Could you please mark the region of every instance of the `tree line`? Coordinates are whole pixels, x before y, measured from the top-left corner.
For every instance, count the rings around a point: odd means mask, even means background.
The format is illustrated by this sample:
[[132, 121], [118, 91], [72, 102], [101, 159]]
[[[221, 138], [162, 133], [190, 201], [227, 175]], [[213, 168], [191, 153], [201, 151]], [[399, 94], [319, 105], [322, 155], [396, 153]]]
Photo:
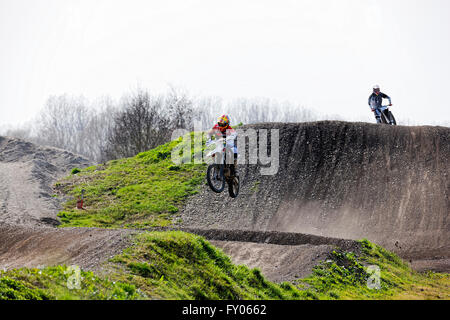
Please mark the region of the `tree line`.
[[25, 139], [35, 143], [64, 149], [84, 156], [98, 163], [120, 158], [130, 157], [169, 141], [172, 133], [176, 129], [194, 130], [194, 122], [204, 130], [211, 128], [221, 114], [229, 114], [233, 125], [240, 123], [248, 124], [266, 122], [302, 122], [318, 120], [318, 116], [310, 109], [287, 102], [281, 103], [275, 100], [260, 98], [241, 98], [226, 102], [219, 97], [190, 97], [186, 91], [170, 88], [165, 94], [152, 94], [149, 90], [139, 89], [123, 95], [118, 102], [106, 96], [92, 103], [82, 96], [72, 96], [68, 95], [50, 96], [32, 124], [7, 130], [4, 135]]

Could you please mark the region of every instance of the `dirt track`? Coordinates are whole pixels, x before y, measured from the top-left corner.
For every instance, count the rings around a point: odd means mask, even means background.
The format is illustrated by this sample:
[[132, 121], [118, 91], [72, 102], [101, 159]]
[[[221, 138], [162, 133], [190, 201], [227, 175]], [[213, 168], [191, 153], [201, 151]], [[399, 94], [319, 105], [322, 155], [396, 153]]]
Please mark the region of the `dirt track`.
[[101, 265], [101, 263], [119, 253], [130, 244], [130, 239], [129, 235], [133, 233], [132, 231], [85, 228], [68, 228], [60, 229], [49, 227], [22, 227], [15, 225], [0, 224], [0, 268], [10, 269], [24, 267], [38, 267], [62, 264], [70, 265], [75, 264], [85, 269], [95, 269]]
[[[260, 268], [270, 280], [283, 281], [308, 274], [316, 262], [323, 260], [335, 245], [351, 250], [358, 250], [357, 242], [348, 239], [368, 238], [412, 261], [412, 266], [418, 270], [450, 271], [449, 181], [450, 129], [435, 127], [390, 127], [358, 123], [321, 122], [304, 124], [261, 124], [250, 127], [257, 128], [280, 129], [280, 168], [276, 176], [261, 176], [258, 165], [240, 166], [242, 188], [240, 196], [233, 200], [225, 194], [215, 195], [205, 187], [199, 194], [191, 197], [181, 215], [184, 230], [202, 235], [229, 254], [234, 262]], [[56, 229], [50, 226], [55, 223], [61, 200], [52, 197], [52, 185], [56, 179], [68, 174], [72, 168], [90, 165], [89, 161], [63, 150], [40, 147], [20, 140], [0, 137], [0, 268], [29, 267], [65, 263], [93, 269], [128, 245], [131, 231], [91, 229]]]
[[238, 264], [243, 264], [251, 268], [260, 268], [261, 272], [270, 280], [275, 282], [292, 281], [309, 275], [314, 267], [321, 261], [326, 260], [329, 253], [334, 247], [330, 245], [313, 245], [307, 244], [295, 246], [242, 242], [214, 241], [210, 242], [217, 247], [221, 248], [224, 252], [232, 258], [233, 263]]
[[421, 269], [425, 266], [443, 271], [450, 271], [450, 221], [449, 217], [450, 209], [449, 195], [450, 187], [450, 128], [438, 127], [395, 127], [362, 123], [326, 122], [290, 124], [273, 123], [253, 125], [244, 128], [280, 129], [280, 167], [278, 173], [272, 176], [261, 176], [259, 165], [240, 166], [241, 192], [237, 199], [230, 199], [226, 193], [214, 194], [205, 186], [200, 193], [189, 200], [181, 215], [184, 226], [194, 226], [204, 228], [287, 231], [347, 239], [367, 238], [394, 251]]
[[306, 234], [271, 231], [227, 230], [212, 229], [182, 228], [183, 231], [194, 233], [209, 239], [212, 244], [221, 249], [230, 256], [234, 264], [244, 264], [251, 268], [260, 268], [262, 272], [269, 280], [277, 282], [290, 281], [307, 276], [318, 263], [327, 259], [331, 251], [338, 247], [355, 253], [359, 253], [361, 249], [360, 245], [357, 241], [317, 236]]

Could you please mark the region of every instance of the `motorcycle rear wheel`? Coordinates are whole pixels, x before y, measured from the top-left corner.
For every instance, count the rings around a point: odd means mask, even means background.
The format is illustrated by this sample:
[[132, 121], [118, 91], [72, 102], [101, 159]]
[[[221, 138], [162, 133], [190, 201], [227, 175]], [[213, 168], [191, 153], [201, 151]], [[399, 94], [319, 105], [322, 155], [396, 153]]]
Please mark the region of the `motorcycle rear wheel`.
[[240, 185], [239, 177], [237, 176], [235, 176], [228, 184], [228, 188], [229, 194], [231, 198], [235, 198], [237, 197], [239, 193]]

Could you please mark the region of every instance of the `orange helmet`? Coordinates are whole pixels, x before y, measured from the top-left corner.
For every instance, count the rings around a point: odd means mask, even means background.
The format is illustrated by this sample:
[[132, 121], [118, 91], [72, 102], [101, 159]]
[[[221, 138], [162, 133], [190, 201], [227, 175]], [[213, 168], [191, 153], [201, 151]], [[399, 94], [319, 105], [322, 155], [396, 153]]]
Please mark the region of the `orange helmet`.
[[219, 117], [218, 122], [219, 127], [228, 127], [230, 123], [229, 118], [227, 115], [223, 115]]

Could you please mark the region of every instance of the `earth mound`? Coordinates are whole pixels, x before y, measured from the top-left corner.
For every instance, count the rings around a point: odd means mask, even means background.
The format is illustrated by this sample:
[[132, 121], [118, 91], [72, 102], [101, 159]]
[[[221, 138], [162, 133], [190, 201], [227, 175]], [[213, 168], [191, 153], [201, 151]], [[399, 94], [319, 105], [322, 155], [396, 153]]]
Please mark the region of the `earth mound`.
[[[239, 166], [241, 189], [239, 197], [235, 199], [230, 198], [227, 193], [215, 194], [205, 185], [199, 193], [190, 199], [181, 214], [182, 224], [186, 226], [220, 229], [293, 232], [345, 239], [368, 239], [419, 265], [431, 266], [435, 260], [441, 271], [449, 271], [450, 245], [450, 204], [449, 200], [450, 180], [450, 127], [413, 127], [327, 121], [310, 123], [266, 123], [244, 126], [243, 129], [268, 130], [267, 149], [271, 150], [270, 130], [279, 130], [279, 169], [275, 175], [261, 175], [262, 165], [243, 164]], [[249, 144], [244, 148], [240, 145], [240, 150], [249, 160]]]

